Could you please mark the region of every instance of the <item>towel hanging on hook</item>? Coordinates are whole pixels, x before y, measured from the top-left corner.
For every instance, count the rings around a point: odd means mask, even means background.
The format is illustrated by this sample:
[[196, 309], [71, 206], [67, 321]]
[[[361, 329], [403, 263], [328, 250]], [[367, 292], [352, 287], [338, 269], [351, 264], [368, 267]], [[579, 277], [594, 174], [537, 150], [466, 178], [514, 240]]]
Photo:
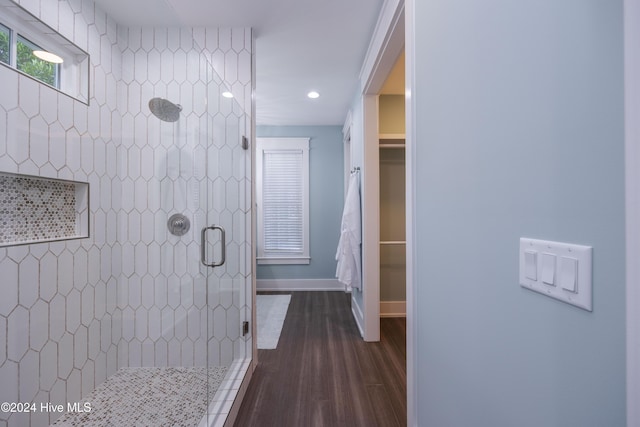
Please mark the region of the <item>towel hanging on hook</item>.
[[355, 167], [350, 176], [341, 225], [339, 242], [335, 258], [337, 262], [336, 275], [339, 281], [345, 285], [345, 290], [350, 292], [352, 288], [357, 288], [361, 289], [361, 246], [362, 242], [361, 231], [361, 215], [360, 182], [359, 167]]

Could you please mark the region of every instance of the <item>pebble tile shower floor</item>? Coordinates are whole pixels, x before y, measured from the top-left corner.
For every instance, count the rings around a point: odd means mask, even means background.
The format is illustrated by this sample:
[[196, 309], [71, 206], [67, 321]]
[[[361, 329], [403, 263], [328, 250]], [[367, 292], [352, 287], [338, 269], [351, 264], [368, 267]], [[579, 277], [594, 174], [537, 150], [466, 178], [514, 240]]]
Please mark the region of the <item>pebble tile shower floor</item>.
[[188, 427], [197, 426], [206, 412], [209, 402], [223, 380], [227, 371], [226, 367], [207, 368], [203, 367], [169, 367], [155, 368], [144, 367], [140, 368], [122, 368], [82, 400], [81, 404], [87, 401], [91, 406], [91, 412], [68, 413], [51, 425], [58, 427], [80, 427], [181, 426]]

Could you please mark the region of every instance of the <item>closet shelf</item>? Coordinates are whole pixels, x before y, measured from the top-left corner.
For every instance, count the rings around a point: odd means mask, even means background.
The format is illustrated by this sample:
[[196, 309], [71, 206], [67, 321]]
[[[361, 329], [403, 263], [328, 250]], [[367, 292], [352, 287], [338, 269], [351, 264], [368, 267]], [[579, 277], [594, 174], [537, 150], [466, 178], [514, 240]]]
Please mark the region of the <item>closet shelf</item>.
[[379, 134], [379, 147], [385, 149], [389, 148], [390, 149], [405, 149], [405, 134]]
[[405, 245], [406, 243], [406, 241], [379, 241], [380, 245]]

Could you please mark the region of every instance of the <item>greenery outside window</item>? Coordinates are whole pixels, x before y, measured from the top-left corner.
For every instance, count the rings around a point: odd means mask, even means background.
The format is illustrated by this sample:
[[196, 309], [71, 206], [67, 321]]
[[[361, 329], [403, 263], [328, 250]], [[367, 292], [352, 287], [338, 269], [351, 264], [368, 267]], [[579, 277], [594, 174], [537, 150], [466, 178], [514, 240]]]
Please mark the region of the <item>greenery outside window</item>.
[[78, 100], [88, 104], [89, 100], [89, 55], [53, 29], [49, 27], [40, 20], [12, 0], [0, 0], [0, 65], [9, 67], [52, 87]]
[[35, 78], [56, 88], [60, 89], [59, 76], [59, 64], [52, 63], [39, 58], [34, 55], [33, 51], [44, 51], [41, 47], [19, 35], [16, 44], [17, 49], [16, 56], [16, 68], [21, 71]]
[[10, 30], [5, 26], [0, 24], [0, 61], [6, 64], [10, 64]]

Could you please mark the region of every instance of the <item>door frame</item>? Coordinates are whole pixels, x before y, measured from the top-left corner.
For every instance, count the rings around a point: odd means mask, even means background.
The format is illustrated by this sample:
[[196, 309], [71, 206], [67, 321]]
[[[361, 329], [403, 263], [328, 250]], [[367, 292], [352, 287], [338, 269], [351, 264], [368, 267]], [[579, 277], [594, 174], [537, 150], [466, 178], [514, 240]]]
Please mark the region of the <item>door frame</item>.
[[349, 179], [352, 166], [351, 165], [351, 128], [353, 123], [351, 110], [349, 110], [342, 130], [343, 138], [343, 164], [344, 180], [343, 197], [346, 201], [347, 192], [349, 183]]
[[625, 127], [625, 190], [626, 212], [626, 339], [627, 359], [626, 363], [627, 395], [627, 427], [640, 427], [640, 408], [637, 404], [640, 399], [640, 261], [640, 201], [640, 123], [637, 119], [640, 115], [640, 56], [639, 45], [636, 41], [640, 39], [640, 0], [624, 0], [624, 47]]
[[406, 310], [407, 319], [406, 323], [407, 343], [406, 355], [407, 371], [407, 426], [417, 425], [417, 406], [418, 394], [417, 365], [416, 361], [419, 360], [417, 341], [417, 326], [415, 322], [415, 317], [418, 308], [417, 299], [416, 270], [417, 264], [414, 260], [416, 255], [415, 238], [416, 223], [415, 206], [415, 192], [417, 184], [416, 173], [417, 168], [416, 159], [417, 138], [416, 123], [414, 116], [416, 110], [414, 94], [416, 75], [414, 71], [415, 57], [415, 0], [406, 0], [405, 5], [405, 106], [406, 128], [405, 132], [406, 204], [406, 301], [407, 299]]
[[[363, 113], [363, 168], [361, 175], [362, 209], [362, 262], [363, 288], [363, 337], [365, 341], [380, 341], [380, 260], [379, 235], [380, 231], [379, 214], [379, 172], [378, 95], [404, 47], [405, 41], [405, 29], [404, 0], [393, 0], [384, 2], [360, 75]], [[413, 230], [407, 225], [407, 234]], [[407, 263], [411, 254], [407, 253]], [[411, 286], [407, 281], [407, 287]]]

